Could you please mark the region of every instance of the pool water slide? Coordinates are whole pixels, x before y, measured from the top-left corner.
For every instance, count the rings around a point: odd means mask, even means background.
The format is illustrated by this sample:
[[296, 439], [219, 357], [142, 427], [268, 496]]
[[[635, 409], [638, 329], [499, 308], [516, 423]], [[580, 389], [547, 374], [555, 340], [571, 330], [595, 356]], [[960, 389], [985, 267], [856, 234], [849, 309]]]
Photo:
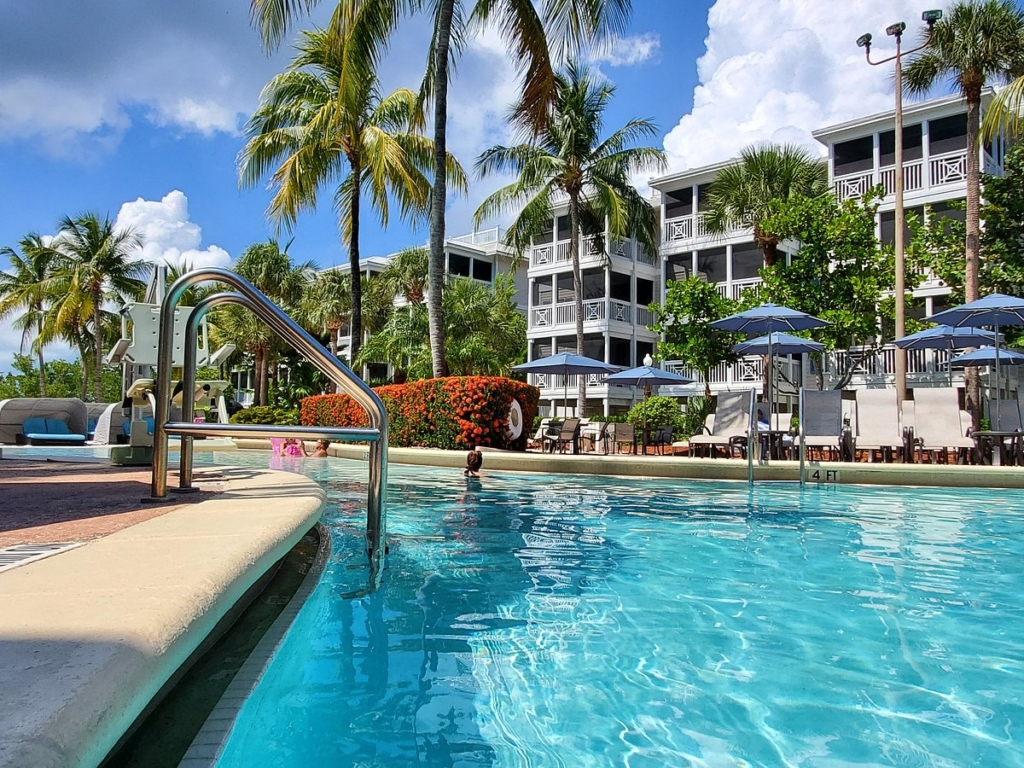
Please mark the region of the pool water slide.
[[158, 350], [158, 371], [170, 371], [175, 340], [174, 311], [187, 288], [201, 282], [213, 281], [227, 285], [236, 291], [216, 293], [197, 303], [187, 319], [184, 342], [185, 357], [182, 380], [183, 390], [189, 392], [195, 388], [198, 326], [205, 314], [215, 306], [229, 303], [246, 307], [351, 397], [368, 413], [369, 428], [193, 423], [194, 405], [190, 398], [183, 398], [181, 422], [170, 421], [171, 380], [169, 376], [158, 376], [151, 494], [155, 498], [165, 498], [167, 494], [168, 436], [181, 436], [179, 482], [181, 490], [192, 489], [193, 437], [274, 438], [326, 439], [369, 443], [369, 470], [366, 537], [371, 569], [371, 588], [378, 586], [385, 549], [386, 525], [385, 494], [387, 477], [388, 422], [383, 403], [371, 389], [282, 310], [244, 278], [224, 268], [211, 267], [190, 272], [180, 277], [168, 290], [161, 305]]

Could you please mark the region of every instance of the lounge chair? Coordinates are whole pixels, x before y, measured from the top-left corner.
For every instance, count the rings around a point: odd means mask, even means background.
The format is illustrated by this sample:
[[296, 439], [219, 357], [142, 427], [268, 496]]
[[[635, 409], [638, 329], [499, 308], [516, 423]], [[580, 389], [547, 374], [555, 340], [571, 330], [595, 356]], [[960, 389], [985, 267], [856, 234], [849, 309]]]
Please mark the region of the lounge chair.
[[615, 423], [610, 425], [609, 441], [614, 452], [621, 452], [621, 445], [627, 445], [630, 447], [630, 452], [636, 452], [635, 427], [629, 423]]
[[894, 456], [905, 456], [905, 440], [900, 423], [900, 418], [895, 389], [856, 389], [856, 436], [854, 444], [854, 451], [867, 451], [869, 461], [873, 461], [876, 450], [884, 461], [892, 461]]
[[67, 423], [62, 419], [50, 417], [30, 417], [23, 422], [22, 429], [25, 441], [30, 445], [78, 446], [84, 444], [87, 435], [72, 433]]
[[843, 422], [842, 392], [838, 390], [828, 390], [824, 391], [801, 389], [801, 437], [794, 443], [798, 447], [802, 444], [808, 458], [814, 450], [818, 450], [823, 460], [828, 453], [828, 459], [839, 460], [849, 453], [848, 435]]
[[958, 462], [965, 462], [968, 454], [975, 446], [975, 440], [967, 435], [967, 426], [961, 423], [958, 392], [956, 388], [942, 387], [938, 388], [917, 388], [913, 390], [915, 403], [914, 408], [915, 430], [913, 435], [915, 451], [922, 453], [929, 452], [932, 456], [932, 461], [948, 462], [948, 452], [953, 451], [957, 456]]
[[731, 452], [731, 446], [739, 444], [740, 439], [746, 439], [751, 427], [751, 391], [746, 391], [720, 393], [718, 398], [713, 427], [710, 434], [698, 434], [690, 438], [690, 450], [707, 448], [708, 456], [715, 457], [718, 447], [724, 447]]
[[551, 417], [542, 419], [536, 433], [527, 441], [527, 448], [541, 448], [543, 438], [548, 431], [552, 422]]
[[574, 451], [578, 441], [581, 419], [573, 418], [562, 422], [556, 434], [547, 434], [542, 439], [542, 448], [551, 452], [564, 452], [567, 446], [572, 447]]

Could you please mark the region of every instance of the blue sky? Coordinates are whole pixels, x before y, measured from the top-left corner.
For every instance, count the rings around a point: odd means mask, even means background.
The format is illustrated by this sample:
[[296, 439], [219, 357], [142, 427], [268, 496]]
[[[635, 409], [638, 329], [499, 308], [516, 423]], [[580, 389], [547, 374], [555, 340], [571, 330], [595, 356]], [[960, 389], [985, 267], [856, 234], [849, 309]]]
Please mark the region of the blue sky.
[[[239, 190], [235, 159], [243, 143], [241, 130], [263, 84], [288, 62], [289, 45], [268, 58], [248, 22], [248, 0], [178, 0], [172, 4], [131, 0], [81, 0], [53, 13], [52, 0], [35, 3], [0, 0], [4, 24], [0, 31], [0, 245], [13, 245], [28, 232], [53, 233], [61, 217], [91, 210], [134, 226], [147, 240], [146, 258], [174, 260], [184, 254], [194, 262], [229, 263], [248, 245], [275, 234], [263, 215], [270, 195], [264, 188]], [[852, 40], [867, 30], [883, 41], [885, 25], [904, 18], [913, 29], [925, 5], [907, 0], [860, 0], [842, 5], [808, 0], [636, 0], [630, 30], [609, 49], [591, 54], [592, 64], [618, 88], [606, 122], [611, 129], [636, 116], [653, 119], [660, 131], [653, 144], [665, 147], [673, 171], [725, 160], [754, 141], [795, 141], [812, 146], [811, 129], [889, 107], [893, 95], [886, 75], [866, 66]], [[508, 140], [502, 116], [517, 93], [517, 77], [495, 33], [486, 33], [470, 42], [451, 88], [450, 147], [467, 168], [487, 146]], [[293, 255], [325, 266], [345, 261], [328, 195], [317, 214], [303, 216], [294, 231]], [[427, 43], [423, 20], [406, 21], [383, 68], [383, 87], [418, 86]], [[363, 219], [363, 255], [388, 253], [426, 240], [427, 234], [395, 223], [386, 233], [370, 219]], [[451, 202], [447, 226], [450, 235], [468, 232], [475, 205], [504, 180], [474, 181], [468, 198]], [[0, 370], [6, 369], [18, 339], [0, 327]], [[329, 1], [317, 15], [322, 23]]]

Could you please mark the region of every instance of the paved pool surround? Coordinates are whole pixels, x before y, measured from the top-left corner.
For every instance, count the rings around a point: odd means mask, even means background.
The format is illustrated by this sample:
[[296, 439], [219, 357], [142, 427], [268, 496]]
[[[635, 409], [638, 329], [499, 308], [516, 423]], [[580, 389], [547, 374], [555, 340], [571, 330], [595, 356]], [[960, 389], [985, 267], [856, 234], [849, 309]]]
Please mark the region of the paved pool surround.
[[0, 768], [98, 765], [162, 688], [246, 593], [319, 519], [325, 496], [314, 481], [291, 473], [224, 467], [203, 467], [196, 470], [197, 485], [221, 486], [222, 492], [210, 500], [184, 507], [89, 543], [78, 549], [0, 574]]
[[[546, 473], [589, 474], [690, 479], [747, 481], [748, 467], [746, 460], [693, 458], [689, 457], [621, 454], [605, 455], [589, 453], [580, 455], [506, 451], [483, 447], [483, 471], [520, 471]], [[808, 462], [808, 482], [911, 486], [1024, 488], [1024, 468], [1016, 467], [868, 462]], [[466, 452], [434, 449], [389, 447], [388, 452], [389, 463], [459, 468], [465, 468]], [[766, 465], [755, 464], [755, 481], [799, 481], [799, 463], [795, 461], [773, 461]], [[367, 461], [367, 446], [335, 443], [330, 448], [330, 456]], [[235, 440], [239, 449], [270, 449], [267, 440]], [[814, 470], [820, 470], [817, 481], [813, 476]], [[307, 443], [307, 448], [312, 451], [313, 443]]]

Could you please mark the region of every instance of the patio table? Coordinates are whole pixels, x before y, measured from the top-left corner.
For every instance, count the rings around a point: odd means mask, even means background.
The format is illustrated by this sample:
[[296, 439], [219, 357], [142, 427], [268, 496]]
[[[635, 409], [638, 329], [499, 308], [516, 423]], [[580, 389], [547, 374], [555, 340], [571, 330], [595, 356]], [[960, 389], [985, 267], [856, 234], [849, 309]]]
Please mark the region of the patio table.
[[986, 430], [973, 433], [972, 436], [976, 442], [979, 462], [996, 466], [1001, 466], [1007, 464], [1020, 464], [1022, 458], [1021, 453], [1024, 446], [1024, 435], [1019, 431], [1000, 431]]

